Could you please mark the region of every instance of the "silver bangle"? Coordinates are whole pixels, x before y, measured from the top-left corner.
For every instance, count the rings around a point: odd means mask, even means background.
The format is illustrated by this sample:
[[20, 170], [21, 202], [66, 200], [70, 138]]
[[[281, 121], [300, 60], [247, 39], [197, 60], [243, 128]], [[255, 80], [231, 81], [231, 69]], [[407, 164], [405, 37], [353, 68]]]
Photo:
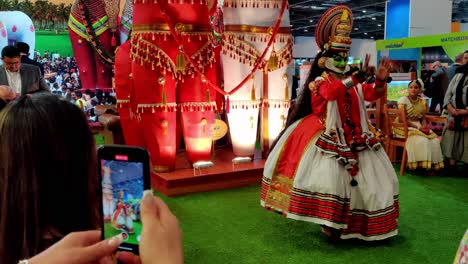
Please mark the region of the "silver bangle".
[[29, 260], [25, 259], [26, 260], [21, 260], [17, 263], [20, 264], [29, 264]]
[[342, 83], [346, 86], [345, 87], [348, 89], [354, 86], [354, 82], [352, 78], [353, 77], [349, 77], [343, 80], [342, 79]]

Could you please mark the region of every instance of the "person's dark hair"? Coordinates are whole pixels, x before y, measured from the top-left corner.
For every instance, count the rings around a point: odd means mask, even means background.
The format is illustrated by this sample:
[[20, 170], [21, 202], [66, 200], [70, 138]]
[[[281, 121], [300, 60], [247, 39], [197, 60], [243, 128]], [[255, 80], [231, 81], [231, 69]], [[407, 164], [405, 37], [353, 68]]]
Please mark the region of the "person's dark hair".
[[99, 102], [101, 102], [103, 100], [104, 94], [102, 90], [98, 89], [96, 89], [96, 93], [95, 95]]
[[4, 57], [13, 58], [18, 57], [20, 56], [20, 52], [18, 48], [14, 46], [10, 45], [3, 47], [1, 54], [3, 60]]
[[70, 232], [96, 229], [99, 225], [98, 203], [97, 161], [94, 140], [85, 117], [80, 109], [74, 105], [53, 95], [38, 94], [30, 96], [24, 96], [6, 106], [0, 114], [0, 263], [16, 263], [20, 260], [34, 256]]
[[79, 91], [75, 91], [75, 95], [79, 98], [82, 98], [82, 93]]
[[30, 47], [27, 43], [23, 42], [17, 42], [15, 45], [21, 53], [24, 53], [29, 55]]
[[272, 145], [270, 149], [272, 150], [276, 144], [278, 140], [284, 133], [288, 127], [298, 120], [307, 116], [312, 113], [311, 96], [311, 92], [309, 88], [309, 84], [322, 74], [326, 70], [319, 67], [318, 62], [320, 58], [324, 57], [331, 56], [330, 52], [324, 51], [317, 54], [317, 55], [302, 88], [299, 96], [294, 105], [292, 110], [289, 113], [287, 118], [286, 125], [282, 132], [278, 136]]
[[422, 89], [423, 87], [423, 83], [418, 79], [414, 79], [416, 80], [413, 80], [408, 83], [408, 88], [412, 83], [416, 83], [418, 85], [419, 89]]

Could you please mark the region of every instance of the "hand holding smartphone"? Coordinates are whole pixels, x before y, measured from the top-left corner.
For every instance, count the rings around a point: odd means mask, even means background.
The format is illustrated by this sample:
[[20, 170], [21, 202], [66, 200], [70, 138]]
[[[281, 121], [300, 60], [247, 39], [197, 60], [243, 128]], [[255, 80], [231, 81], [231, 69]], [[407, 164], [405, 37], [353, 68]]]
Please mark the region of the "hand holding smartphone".
[[138, 255], [141, 230], [140, 206], [144, 190], [150, 189], [150, 168], [148, 152], [143, 148], [118, 145], [105, 145], [98, 148], [99, 172], [101, 187], [101, 200], [102, 238], [107, 239], [120, 234], [124, 241], [118, 249], [122, 251], [128, 251]]

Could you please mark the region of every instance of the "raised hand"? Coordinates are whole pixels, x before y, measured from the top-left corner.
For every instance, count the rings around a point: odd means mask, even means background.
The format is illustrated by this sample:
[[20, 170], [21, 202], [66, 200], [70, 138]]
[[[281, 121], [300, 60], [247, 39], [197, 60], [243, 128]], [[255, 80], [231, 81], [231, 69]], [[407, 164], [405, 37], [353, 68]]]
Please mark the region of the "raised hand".
[[385, 58], [385, 57], [381, 59], [380, 63], [375, 75], [376, 76], [376, 80], [378, 80], [386, 82], [386, 81], [390, 74], [391, 70], [391, 61], [389, 58]]
[[177, 219], [172, 213], [166, 204], [160, 198], [153, 196], [151, 190], [146, 190], [141, 205], [141, 210], [142, 230], [140, 244], [140, 256], [136, 256], [128, 252], [120, 252], [117, 257], [122, 263], [129, 264], [183, 264], [182, 232]]
[[70, 233], [61, 240], [46, 250], [29, 260], [29, 264], [82, 264], [107, 263], [111, 264], [112, 260], [111, 256], [122, 242], [122, 238], [120, 235], [116, 237], [107, 240], [101, 241], [101, 231], [86, 231], [80, 232]]
[[365, 59], [363, 66], [362, 71], [367, 72], [367, 71], [369, 68], [369, 64], [371, 56], [370, 54], [366, 54]]

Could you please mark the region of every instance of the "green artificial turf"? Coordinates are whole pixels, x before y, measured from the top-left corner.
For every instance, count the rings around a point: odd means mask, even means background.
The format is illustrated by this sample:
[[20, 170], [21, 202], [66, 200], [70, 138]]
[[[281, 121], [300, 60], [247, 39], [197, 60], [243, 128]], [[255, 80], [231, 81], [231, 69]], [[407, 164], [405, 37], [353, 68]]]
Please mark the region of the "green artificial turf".
[[408, 174], [400, 178], [400, 203], [399, 236], [379, 242], [366, 242], [355, 240], [333, 242], [329, 241], [321, 234], [319, 225], [305, 222], [290, 220], [262, 208], [259, 203], [260, 186], [256, 186], [206, 193], [195, 194], [178, 197], [164, 198], [178, 218], [184, 232], [184, 245], [185, 263], [253, 263], [379, 263], [452, 263], [458, 244], [468, 225], [468, 178], [460, 178], [420, 176]]
[[54, 52], [58, 52], [62, 57], [73, 56], [73, 52], [69, 35], [67, 31], [61, 31], [56, 33], [55, 31], [36, 31], [36, 37], [35, 50], [39, 51], [42, 57], [45, 51]]

